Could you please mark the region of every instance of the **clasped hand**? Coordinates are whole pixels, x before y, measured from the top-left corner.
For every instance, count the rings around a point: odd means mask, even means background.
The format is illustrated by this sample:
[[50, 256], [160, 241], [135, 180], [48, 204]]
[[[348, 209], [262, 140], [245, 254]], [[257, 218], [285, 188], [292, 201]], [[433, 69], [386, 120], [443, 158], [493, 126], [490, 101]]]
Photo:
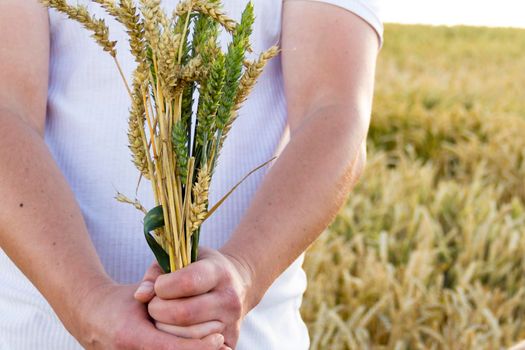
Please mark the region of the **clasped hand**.
[[211, 334], [223, 334], [224, 342], [220, 350], [234, 349], [239, 336], [241, 321], [249, 310], [248, 300], [247, 296], [250, 290], [252, 278], [250, 272], [240, 261], [229, 255], [207, 248], [201, 248], [198, 261], [183, 269], [164, 275], [157, 263], [153, 264], [146, 273], [143, 281], [135, 294], [135, 299], [144, 303], [148, 303], [148, 312], [158, 329], [176, 336], [186, 338], [201, 339]]

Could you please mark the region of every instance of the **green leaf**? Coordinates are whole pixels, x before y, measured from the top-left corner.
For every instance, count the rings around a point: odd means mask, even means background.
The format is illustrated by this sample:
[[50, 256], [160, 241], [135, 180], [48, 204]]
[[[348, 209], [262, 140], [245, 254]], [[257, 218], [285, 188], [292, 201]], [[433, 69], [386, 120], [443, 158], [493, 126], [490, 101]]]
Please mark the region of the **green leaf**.
[[144, 219], [144, 232], [146, 240], [150, 248], [153, 252], [156, 258], [159, 265], [165, 273], [170, 273], [170, 261], [168, 253], [161, 247], [155, 239], [150, 232], [156, 229], [160, 228], [164, 226], [164, 222], [162, 206], [157, 206], [149, 211], [146, 215]]

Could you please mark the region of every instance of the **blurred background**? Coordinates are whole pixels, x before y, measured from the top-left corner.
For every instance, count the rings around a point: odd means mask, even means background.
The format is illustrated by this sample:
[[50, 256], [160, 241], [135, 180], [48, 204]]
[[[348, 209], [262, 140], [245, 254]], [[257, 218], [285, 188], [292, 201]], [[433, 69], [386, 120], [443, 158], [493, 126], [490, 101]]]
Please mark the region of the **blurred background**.
[[525, 1], [521, 0], [500, 0], [496, 1], [490, 0], [398, 0], [394, 1], [382, 0], [381, 6], [384, 22], [411, 24], [450, 25], [459, 25], [501, 27], [512, 27], [525, 28]]
[[517, 0], [482, 1], [458, 0], [398, 0], [385, 2], [385, 41], [378, 62], [374, 109], [368, 143], [369, 157], [366, 173], [336, 220], [309, 251], [305, 264], [310, 284], [301, 311], [309, 326], [313, 349], [505, 349], [525, 338], [525, 31], [525, 1]]

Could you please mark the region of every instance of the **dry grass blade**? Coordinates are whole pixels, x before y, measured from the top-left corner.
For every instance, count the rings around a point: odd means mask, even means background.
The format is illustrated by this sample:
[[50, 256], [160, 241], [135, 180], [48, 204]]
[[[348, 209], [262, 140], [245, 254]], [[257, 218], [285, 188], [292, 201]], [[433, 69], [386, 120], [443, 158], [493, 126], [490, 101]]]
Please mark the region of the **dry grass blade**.
[[254, 169], [252, 170], [247, 174], [222, 197], [206, 214], [204, 220], [205, 220], [213, 214], [218, 208], [246, 179], [250, 176], [257, 171], [270, 163], [277, 158], [273, 156], [273, 158], [260, 165]]

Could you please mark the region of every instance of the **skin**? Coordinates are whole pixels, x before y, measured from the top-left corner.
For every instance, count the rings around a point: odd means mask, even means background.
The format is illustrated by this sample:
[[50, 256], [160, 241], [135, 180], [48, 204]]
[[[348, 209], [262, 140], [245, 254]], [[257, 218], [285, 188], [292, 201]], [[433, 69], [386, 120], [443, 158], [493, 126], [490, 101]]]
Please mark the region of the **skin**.
[[159, 330], [150, 322], [146, 306], [132, 298], [137, 285], [120, 285], [113, 282], [106, 274], [92, 244], [80, 210], [68, 185], [49, 152], [43, 140], [47, 98], [49, 53], [49, 32], [47, 11], [34, 0], [0, 0], [0, 32], [3, 38], [0, 47], [0, 196], [0, 246], [46, 298], [69, 332], [87, 349], [142, 349], [169, 350], [224, 349], [222, 334], [212, 334], [203, 339], [183, 339]]
[[200, 337], [219, 323], [226, 344], [233, 349], [237, 343], [242, 319], [261, 299], [274, 280], [316, 239], [340, 209], [363, 170], [365, 159], [365, 141], [370, 119], [378, 41], [375, 31], [359, 17], [341, 8], [311, 1], [286, 1], [283, 10], [282, 47], [282, 65], [288, 109], [290, 141], [263, 181], [245, 215], [227, 243], [217, 251], [209, 249], [202, 251], [199, 261], [182, 270], [163, 275], [155, 264], [147, 271], [141, 290], [135, 294], [135, 299], [148, 303], [148, 311], [159, 329], [181, 336], [192, 337], [189, 327]]
[[[48, 81], [49, 33], [47, 12], [34, 1], [0, 0], [0, 30], [3, 40], [0, 50], [0, 195], [0, 246], [44, 295], [68, 330], [88, 349], [198, 349], [228, 349], [220, 333], [224, 334], [226, 344], [232, 347], [236, 344], [242, 319], [259, 301], [271, 283], [320, 233], [340, 207], [361, 173], [365, 163], [364, 140], [369, 121], [377, 40], [371, 28], [354, 15], [331, 6], [305, 1], [286, 1], [283, 12], [282, 57], [291, 141], [266, 178], [244, 218], [228, 243], [218, 251], [202, 248], [199, 261], [186, 269], [163, 276], [155, 263], [147, 272], [141, 285], [116, 285], [106, 274], [95, 252], [74, 196], [43, 142]], [[525, 350], [525, 342], [519, 342], [511, 350]], [[155, 321], [156, 329], [148, 318], [148, 312]], [[168, 334], [179, 334], [188, 340]]]
[[519, 343], [510, 348], [509, 350], [525, 350], [525, 341], [523, 341]]
[[118, 285], [108, 277], [95, 252], [80, 210], [72, 192], [45, 145], [43, 138], [46, 110], [49, 45], [48, 13], [34, 0], [0, 0], [0, 31], [4, 37], [0, 52], [0, 172], [0, 246], [45, 297], [70, 333], [87, 349], [226, 349], [235, 347], [242, 319], [260, 300], [271, 283], [320, 233], [338, 211], [361, 172], [365, 161], [364, 142], [369, 122], [377, 44], [376, 35], [370, 27], [351, 13], [334, 7], [307, 1], [285, 1], [283, 16], [282, 56], [291, 140], [266, 177], [245, 216], [227, 244], [218, 251], [202, 249], [199, 262], [183, 270], [161, 277], [155, 264], [147, 271], [143, 285]]

